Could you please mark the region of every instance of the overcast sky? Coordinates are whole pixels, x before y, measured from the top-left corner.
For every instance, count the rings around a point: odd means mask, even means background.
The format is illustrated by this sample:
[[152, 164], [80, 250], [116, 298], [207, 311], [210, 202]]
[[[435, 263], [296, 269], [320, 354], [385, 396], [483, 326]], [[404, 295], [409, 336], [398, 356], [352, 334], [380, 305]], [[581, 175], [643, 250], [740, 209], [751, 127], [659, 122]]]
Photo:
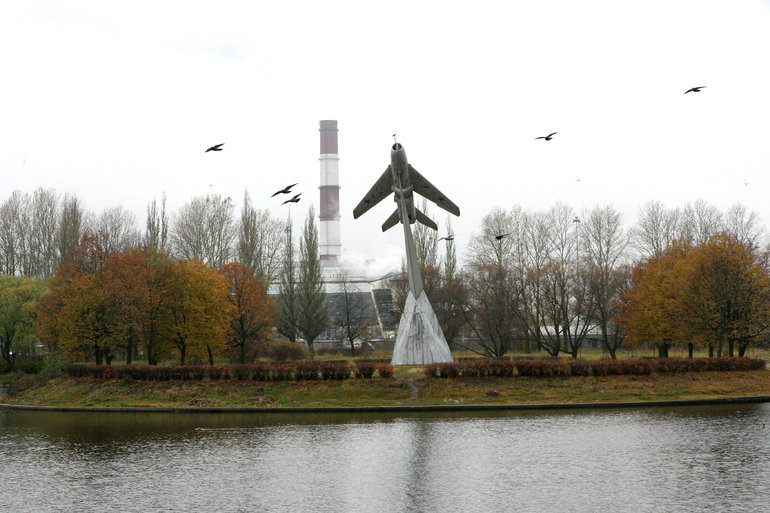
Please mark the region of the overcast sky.
[[[134, 212], [143, 230], [148, 203], [165, 192], [170, 213], [195, 197], [213, 193], [233, 198], [238, 214], [247, 188], [255, 205], [283, 218], [290, 212], [271, 193], [295, 181], [303, 199], [290, 210], [297, 229], [319, 194], [319, 120], [338, 119], [339, 135], [343, 257], [355, 262], [378, 259], [377, 270], [398, 265], [404, 252], [402, 231], [394, 228], [383, 235], [379, 228], [395, 207], [388, 199], [354, 222], [351, 211], [388, 165], [393, 132], [404, 146], [411, 164], [461, 207], [461, 217], [452, 220], [462, 258], [467, 240], [493, 206], [542, 210], [563, 199], [576, 210], [610, 203], [623, 212], [627, 225], [635, 224], [639, 206], [654, 199], [672, 208], [702, 198], [724, 211], [737, 201], [758, 212], [767, 226], [770, 218], [770, 1], [493, 1], [489, 2], [303, 2], [0, 2], [0, 173], [0, 202], [17, 189], [28, 194], [40, 186], [77, 194], [94, 213], [120, 204]], [[203, 153], [209, 146], [225, 142], [224, 151]], [[446, 215], [433, 207], [442, 233]], [[698, 93], [683, 94], [693, 86], [708, 86]], [[552, 141], [534, 140], [558, 130]]]

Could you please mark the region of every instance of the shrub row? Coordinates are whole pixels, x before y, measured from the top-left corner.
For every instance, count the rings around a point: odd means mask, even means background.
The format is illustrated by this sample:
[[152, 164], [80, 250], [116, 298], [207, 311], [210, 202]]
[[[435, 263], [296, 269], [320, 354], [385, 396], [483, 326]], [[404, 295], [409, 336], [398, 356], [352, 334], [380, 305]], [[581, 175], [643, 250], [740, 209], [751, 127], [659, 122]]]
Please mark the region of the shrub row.
[[760, 359], [728, 357], [710, 359], [706, 358], [693, 359], [677, 358], [613, 360], [533, 359], [502, 360], [476, 359], [463, 359], [453, 363], [440, 363], [423, 366], [424, 375], [433, 378], [482, 377], [506, 377], [515, 375], [539, 377], [556, 376], [597, 376], [620, 375], [647, 375], [654, 372], [671, 374], [685, 372], [754, 370], [765, 368], [765, 361]]
[[437, 378], [476, 377], [509, 377], [514, 375], [516, 370], [516, 361], [507, 359], [465, 358], [452, 363], [440, 363], [423, 366], [423, 372], [429, 377]]
[[316, 361], [304, 360], [289, 363], [232, 365], [226, 366], [195, 365], [175, 366], [162, 366], [135, 365], [119, 366], [97, 365], [70, 365], [66, 367], [66, 374], [72, 377], [90, 377], [100, 379], [118, 379], [150, 381], [183, 381], [208, 379], [213, 380], [266, 381], [302, 381], [325, 380], [342, 380], [354, 377], [369, 379], [373, 377], [375, 371], [383, 378], [392, 377], [394, 368], [388, 363], [363, 360], [357, 361], [353, 367], [348, 361]]

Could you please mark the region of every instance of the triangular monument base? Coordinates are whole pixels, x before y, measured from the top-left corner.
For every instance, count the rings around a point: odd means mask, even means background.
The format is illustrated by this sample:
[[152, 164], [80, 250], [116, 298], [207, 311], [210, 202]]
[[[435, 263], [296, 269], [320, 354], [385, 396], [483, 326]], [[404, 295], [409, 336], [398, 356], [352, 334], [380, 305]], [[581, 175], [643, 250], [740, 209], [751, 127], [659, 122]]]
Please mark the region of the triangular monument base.
[[454, 361], [438, 320], [424, 291], [421, 291], [416, 300], [411, 290], [408, 295], [399, 326], [391, 364], [396, 365], [421, 365]]

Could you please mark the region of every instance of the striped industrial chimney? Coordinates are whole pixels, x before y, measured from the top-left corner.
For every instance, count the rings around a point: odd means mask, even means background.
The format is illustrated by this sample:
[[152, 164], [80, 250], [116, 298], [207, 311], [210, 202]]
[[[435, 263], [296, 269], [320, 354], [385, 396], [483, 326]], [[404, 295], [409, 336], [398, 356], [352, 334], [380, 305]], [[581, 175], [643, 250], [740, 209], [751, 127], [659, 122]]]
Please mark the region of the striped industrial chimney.
[[320, 214], [319, 253], [321, 261], [339, 261], [341, 253], [339, 191], [338, 151], [337, 120], [323, 120], [319, 122], [320, 142]]

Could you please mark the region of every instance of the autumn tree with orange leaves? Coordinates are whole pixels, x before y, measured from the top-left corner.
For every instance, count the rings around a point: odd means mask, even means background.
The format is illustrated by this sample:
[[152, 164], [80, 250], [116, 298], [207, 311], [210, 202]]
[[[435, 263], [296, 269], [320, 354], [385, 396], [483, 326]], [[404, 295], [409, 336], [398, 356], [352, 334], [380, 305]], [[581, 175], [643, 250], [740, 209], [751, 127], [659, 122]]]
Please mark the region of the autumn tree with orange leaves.
[[137, 248], [110, 254], [100, 237], [84, 236], [70, 260], [59, 269], [50, 285], [50, 293], [42, 302], [38, 310], [40, 338], [52, 349], [59, 349], [72, 358], [91, 354], [97, 364], [110, 363], [118, 352], [125, 353], [129, 364], [136, 347], [141, 346], [150, 365], [156, 365], [161, 356], [177, 350], [182, 364], [190, 353], [213, 362], [213, 358], [223, 349], [233, 308], [228, 299], [228, 287], [224, 279], [209, 266], [198, 261], [171, 261], [165, 253], [153, 247]]
[[87, 351], [92, 351], [97, 364], [111, 361], [116, 338], [112, 313], [107, 307], [108, 292], [104, 286], [104, 269], [108, 254], [98, 237], [84, 235], [69, 261], [59, 268], [50, 286], [50, 293], [42, 302], [38, 310], [40, 338], [52, 349], [61, 348], [65, 354], [72, 356]]
[[247, 363], [249, 353], [262, 341], [266, 341], [272, 339], [273, 329], [277, 323], [277, 310], [273, 300], [269, 297], [265, 283], [256, 277], [253, 271], [240, 263], [233, 262], [223, 266], [219, 272], [229, 287], [229, 299], [234, 308], [234, 312], [231, 319], [227, 339], [227, 346], [236, 352], [241, 363]]
[[769, 329], [768, 316], [770, 312], [770, 274], [746, 245], [740, 243], [736, 237], [725, 233], [720, 233], [709, 238], [707, 242], [694, 248], [681, 241], [675, 243], [660, 256], [651, 258], [634, 270], [633, 286], [621, 296], [621, 312], [617, 319], [627, 327], [628, 340], [632, 343], [654, 342], [658, 347], [660, 356], [668, 356], [668, 346], [676, 342], [688, 344], [690, 358], [696, 345], [708, 347], [710, 356], [722, 356], [724, 348], [731, 357], [736, 346], [740, 356]]

